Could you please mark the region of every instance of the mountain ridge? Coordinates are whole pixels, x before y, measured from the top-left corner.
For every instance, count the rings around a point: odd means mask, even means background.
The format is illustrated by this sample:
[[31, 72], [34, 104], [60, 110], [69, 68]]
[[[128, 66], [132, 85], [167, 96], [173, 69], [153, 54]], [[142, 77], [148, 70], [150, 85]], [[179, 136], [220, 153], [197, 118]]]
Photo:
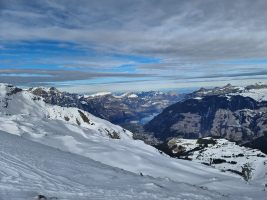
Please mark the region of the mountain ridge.
[[[167, 181], [167, 187], [171, 188], [168, 183], [175, 182], [179, 184], [179, 188], [188, 185], [183, 191], [195, 191], [193, 196], [181, 196], [182, 193], [177, 194], [172, 191], [171, 195], [185, 199], [196, 199], [200, 198], [204, 199], [207, 197], [199, 196], [198, 187], [205, 191], [212, 191], [212, 197], [217, 197], [238, 199], [255, 198], [264, 196], [262, 190], [264, 182], [259, 178], [251, 180], [249, 185], [237, 175], [230, 172], [221, 172], [215, 168], [184, 160], [173, 159], [165, 154], [139, 140], [132, 139], [132, 133], [118, 126], [104, 120], [96, 117], [91, 114], [74, 107], [61, 107], [45, 103], [41, 97], [34, 95], [26, 90], [22, 90], [13, 86], [0, 84], [0, 132], [16, 135], [16, 142], [29, 141], [34, 142], [34, 146], [40, 144], [40, 148], [55, 148], [66, 153], [82, 156], [84, 159], [83, 164], [88, 158], [103, 164], [122, 169], [131, 172], [140, 177], [150, 177], [153, 179]], [[52, 168], [55, 166], [45, 159], [53, 159], [53, 155], [51, 154], [43, 160], [37, 149], [32, 149], [35, 153], [34, 161], [42, 166], [46, 163]], [[16, 177], [8, 171], [3, 176], [5, 181], [2, 187], [9, 186], [14, 188], [15, 183], [11, 181]], [[158, 191], [166, 186], [154, 182], [146, 184], [142, 190], [137, 188], [140, 192], [148, 188], [151, 192], [151, 187]], [[60, 181], [56, 179], [43, 182], [44, 186], [51, 185], [55, 187], [60, 187]], [[6, 160], [0, 163], [4, 169], [15, 166]], [[49, 177], [53, 178], [53, 172], [48, 167], [48, 171]], [[77, 184], [91, 184], [83, 179]], [[26, 144], [17, 148], [23, 148], [19, 153], [28, 148]], [[4, 195], [13, 194], [18, 194], [11, 189], [9, 194], [2, 192]], [[76, 176], [72, 178], [66, 175], [72, 181], [77, 182]], [[26, 173], [22, 180], [29, 180]], [[64, 171], [69, 170], [68, 165], [65, 164]], [[155, 199], [164, 198], [156, 194]], [[14, 148], [6, 153], [11, 152], [18, 149]], [[41, 181], [39, 176], [34, 180]], [[50, 187], [42, 191], [50, 191]], [[22, 185], [30, 186], [29, 182]], [[76, 122], [76, 119], [80, 120], [80, 124]], [[4, 140], [0, 142], [8, 143], [8, 141]], [[81, 190], [84, 195], [88, 194], [82, 190]], [[117, 134], [112, 135], [114, 130]], [[1, 180], [0, 182], [0, 192], [1, 192]], [[75, 166], [79, 169], [79, 167], [76, 163]], [[5, 146], [0, 144], [0, 148]], [[85, 170], [80, 169], [82, 173]], [[24, 188], [20, 185], [21, 190]], [[82, 174], [78, 175], [78, 179]], [[123, 184], [126, 182], [119, 182]]]
[[[162, 113], [158, 115], [144, 126], [147, 132], [152, 132], [152, 134], [162, 140], [164, 140], [170, 137], [175, 137], [179, 136], [183, 138], [198, 138], [210, 136], [215, 137], [220, 137], [241, 143], [250, 141], [258, 137], [263, 136], [267, 130], [266, 123], [267, 118], [266, 114], [267, 106], [267, 101], [256, 99], [250, 96], [255, 89], [249, 90], [242, 90], [238, 87], [228, 85], [222, 88], [206, 89], [202, 89], [190, 94], [183, 100], [164, 109]], [[233, 89], [237, 91], [239, 92], [233, 93]], [[267, 93], [263, 93], [261, 96], [267, 95]]]
[[172, 92], [166, 93], [154, 91], [133, 93], [134, 92], [130, 92], [119, 95], [105, 92], [106, 93], [87, 95], [74, 94], [60, 91], [55, 88], [46, 88], [38, 87], [36, 88], [30, 88], [28, 91], [34, 94], [43, 98], [45, 102], [50, 104], [55, 105], [66, 107], [76, 107], [80, 109], [91, 113], [96, 116], [109, 121], [113, 123], [121, 126], [132, 131], [138, 129], [151, 118], [157, 114], [161, 112], [161, 110], [171, 104], [180, 100], [184, 96]]

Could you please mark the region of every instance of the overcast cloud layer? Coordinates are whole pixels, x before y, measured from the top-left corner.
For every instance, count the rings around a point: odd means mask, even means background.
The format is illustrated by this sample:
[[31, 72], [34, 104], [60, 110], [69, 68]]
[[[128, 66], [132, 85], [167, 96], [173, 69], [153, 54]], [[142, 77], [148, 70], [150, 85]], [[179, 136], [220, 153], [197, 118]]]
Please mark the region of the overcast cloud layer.
[[55, 1], [45, 0], [41, 1], [31, 0], [0, 0], [0, 82], [8, 82], [25, 86], [42, 85], [53, 85], [79, 91], [111, 90], [156, 89], [218, 85], [228, 82], [246, 84], [255, 81], [264, 81], [267, 76], [267, 0], [200, 0], [134, 0], [59, 0]]

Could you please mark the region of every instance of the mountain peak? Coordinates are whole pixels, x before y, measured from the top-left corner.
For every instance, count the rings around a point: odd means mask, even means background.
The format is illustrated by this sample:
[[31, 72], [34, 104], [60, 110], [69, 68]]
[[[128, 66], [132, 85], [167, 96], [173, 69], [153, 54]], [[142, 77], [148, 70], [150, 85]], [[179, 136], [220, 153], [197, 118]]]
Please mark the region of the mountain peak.
[[17, 93], [22, 91], [22, 89], [16, 87], [10, 84], [2, 83], [0, 83], [0, 97], [3, 98], [5, 96], [9, 96]]

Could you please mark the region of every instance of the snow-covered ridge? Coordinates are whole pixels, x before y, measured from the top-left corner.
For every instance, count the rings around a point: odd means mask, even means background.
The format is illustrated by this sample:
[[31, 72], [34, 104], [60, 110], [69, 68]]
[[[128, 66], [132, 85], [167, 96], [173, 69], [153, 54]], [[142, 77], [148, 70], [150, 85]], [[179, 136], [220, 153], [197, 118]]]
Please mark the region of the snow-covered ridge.
[[[164, 93], [159, 91], [150, 91], [146, 92], [127, 92], [120, 94], [115, 94], [111, 92], [100, 92], [92, 94], [86, 95], [81, 95], [81, 97], [88, 98], [95, 98], [99, 97], [100, 98], [104, 96], [113, 96], [111, 97], [119, 99], [128, 98], [138, 98], [138, 97], [142, 98], [150, 96], [150, 97], [152, 96], [156, 97], [157, 96], [164, 95]], [[178, 94], [174, 92], [169, 92], [165, 94], [176, 96]]]
[[139, 96], [137, 94], [128, 92], [126, 93], [124, 93], [120, 95], [114, 95], [112, 96], [119, 99], [122, 98], [136, 98]]
[[94, 97], [103, 96], [110, 95], [113, 93], [109, 92], [98, 92], [98, 93], [87, 95], [82, 96], [85, 98]]
[[257, 101], [267, 101], [267, 85], [260, 84], [250, 85], [245, 87], [241, 87], [230, 85], [232, 84], [228, 84], [225, 86], [221, 87], [217, 87], [209, 89], [202, 88], [188, 95], [190, 97], [192, 97], [196, 99], [200, 99], [205, 96], [218, 95], [225, 95], [229, 97], [230, 96], [236, 95], [240, 95], [245, 97], [249, 97]]
[[124, 93], [120, 95], [116, 95], [110, 92], [100, 92], [96, 93], [87, 95], [81, 95], [81, 97], [88, 98], [102, 97], [105, 96], [112, 96], [112, 97], [120, 99], [121, 98], [137, 98], [138, 96], [137, 94], [128, 92]]
[[[98, 134], [103, 136], [107, 136], [111, 138], [119, 138], [132, 137], [130, 132], [105, 120], [100, 119], [94, 116], [87, 112], [80, 110], [76, 108], [67, 108], [58, 106], [54, 106], [47, 104], [40, 98], [25, 90], [22, 90], [13, 86], [5, 84], [0, 84], [0, 116], [11, 120], [15, 118], [17, 120], [24, 120], [30, 118], [46, 121], [51, 120], [57, 120], [62, 121], [63, 124], [75, 125], [79, 126], [84, 129], [91, 133]], [[23, 134], [23, 131], [18, 129], [18, 130], [13, 133], [17, 134]]]
[[[245, 97], [249, 97], [255, 100], [260, 102], [261, 101], [267, 101], [267, 88], [263, 88], [259, 89], [256, 89], [244, 90], [240, 93], [238, 94]], [[232, 93], [230, 94], [228, 95], [236, 95]]]

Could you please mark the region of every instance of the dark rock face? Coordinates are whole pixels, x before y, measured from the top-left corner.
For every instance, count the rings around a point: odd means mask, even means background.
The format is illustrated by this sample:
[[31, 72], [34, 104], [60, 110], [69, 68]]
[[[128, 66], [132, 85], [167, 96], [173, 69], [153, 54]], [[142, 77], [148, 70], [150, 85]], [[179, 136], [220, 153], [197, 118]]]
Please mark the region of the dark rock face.
[[251, 98], [238, 95], [231, 96], [231, 97], [216, 95], [205, 96], [200, 99], [188, 99], [170, 106], [163, 110], [163, 112], [157, 116], [147, 124], [144, 127], [146, 132], [151, 132], [157, 138], [164, 140], [171, 137], [194, 138], [198, 138], [210, 136], [216, 137], [220, 137], [239, 142], [250, 141], [255, 138], [262, 136], [267, 129], [267, 116], [266, 112], [267, 108], [267, 102], [258, 102]]
[[33, 88], [29, 91], [38, 96], [43, 97], [45, 102], [54, 105], [56, 105], [68, 107], [75, 107], [79, 106], [79, 100], [78, 95], [69, 93], [63, 92], [58, 91], [56, 88], [52, 87], [48, 90], [44, 90], [43, 88]]
[[267, 132], [265, 132], [264, 136], [262, 136], [258, 138], [255, 139], [255, 140], [248, 142], [244, 144], [243, 145], [243, 146], [255, 149], [257, 149], [263, 152], [263, 153], [267, 154]]

